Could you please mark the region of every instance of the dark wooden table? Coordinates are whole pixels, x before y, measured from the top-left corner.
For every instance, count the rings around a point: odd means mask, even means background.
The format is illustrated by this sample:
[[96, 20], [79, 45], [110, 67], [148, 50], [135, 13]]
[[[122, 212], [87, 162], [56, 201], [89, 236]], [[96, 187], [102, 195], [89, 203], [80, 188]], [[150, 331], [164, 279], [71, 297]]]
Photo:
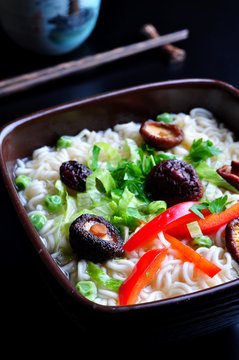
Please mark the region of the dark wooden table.
[[[187, 28], [190, 32], [189, 39], [175, 44], [187, 50], [187, 60], [180, 64], [167, 64], [158, 49], [94, 69], [40, 86], [34, 89], [0, 99], [0, 126], [16, 118], [43, 108], [89, 96], [135, 85], [172, 79], [193, 78], [208, 78], [222, 80], [239, 88], [239, 67], [238, 24], [239, 2], [231, 0], [224, 1], [204, 0], [194, 2], [170, 0], [164, 2], [156, 0], [131, 0], [111, 1], [103, 0], [99, 20], [91, 37], [78, 49], [64, 56], [50, 57], [33, 54], [17, 46], [0, 30], [1, 53], [0, 60], [0, 80], [53, 65], [142, 40], [139, 30], [146, 23], [153, 23], [162, 34]], [[93, 345], [85, 346], [85, 350], [92, 355], [101, 354], [106, 356], [108, 347], [106, 333], [104, 345], [96, 336], [100, 329], [100, 323], [97, 329], [92, 326], [92, 334], [86, 334], [78, 329], [61, 307], [46, 279], [46, 273], [22, 227], [9, 200], [7, 192], [1, 180], [0, 187], [0, 204], [1, 246], [0, 259], [2, 279], [1, 297], [4, 302], [2, 309], [2, 317], [6, 319], [1, 326], [6, 336], [6, 346], [9, 354], [26, 355], [30, 353], [29, 342], [33, 345], [37, 353], [45, 353], [48, 346], [52, 354], [59, 355], [65, 350], [69, 356], [75, 351], [81, 357], [86, 341], [91, 339]], [[235, 360], [239, 358], [239, 324], [197, 339], [187, 340], [168, 349], [170, 356], [177, 356], [190, 359], [196, 354], [200, 356], [207, 354], [219, 359]], [[125, 339], [122, 331], [122, 338], [115, 341], [117, 352], [132, 355], [161, 355], [161, 349], [153, 338], [151, 344], [138, 344], [132, 333], [132, 349], [120, 351], [124, 348]]]

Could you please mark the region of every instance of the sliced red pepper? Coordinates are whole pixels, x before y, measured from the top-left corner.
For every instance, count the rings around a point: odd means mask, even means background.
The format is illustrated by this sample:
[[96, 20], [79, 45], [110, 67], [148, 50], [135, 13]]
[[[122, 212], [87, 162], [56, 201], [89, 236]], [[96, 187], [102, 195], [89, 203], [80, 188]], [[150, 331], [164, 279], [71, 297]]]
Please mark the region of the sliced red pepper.
[[132, 272], [128, 278], [123, 282], [119, 289], [119, 301], [120, 305], [126, 305], [135, 304], [138, 296], [141, 290], [152, 282], [159, 268], [167, 253], [167, 249], [156, 249], [150, 250], [143, 255], [136, 264]]
[[[219, 213], [214, 213], [207, 216], [203, 219], [201, 219], [197, 220], [203, 234], [206, 235], [211, 234], [215, 232], [221, 227], [225, 225], [235, 218], [239, 217], [239, 202]], [[178, 228], [167, 229], [167, 232], [171, 234], [180, 238], [186, 237], [190, 237], [190, 234], [186, 224], [184, 224]]]
[[202, 256], [193, 249], [182, 242], [176, 238], [166, 233], [164, 233], [164, 235], [166, 239], [171, 245], [174, 249], [178, 250], [181, 255], [189, 261], [194, 263], [196, 267], [211, 277], [212, 277], [222, 270], [217, 266]]
[[125, 251], [131, 251], [141, 247], [145, 246], [153, 240], [154, 240], [159, 232], [164, 230], [167, 225], [175, 221], [176, 221], [175, 225], [180, 225], [180, 224], [185, 222], [185, 221], [189, 222], [199, 218], [198, 216], [190, 211], [190, 209], [193, 205], [199, 202], [189, 201], [187, 202], [183, 202], [175, 205], [169, 208], [165, 211], [157, 216], [147, 223], [142, 227], [133, 235], [129, 239], [123, 246]]
[[[183, 226], [189, 223], [194, 221], [198, 221], [200, 218], [198, 215], [193, 212], [189, 212], [189, 214], [184, 216], [183, 218], [176, 219], [176, 220], [169, 223], [164, 229], [165, 232], [170, 233], [171, 233], [170, 230], [173, 229], [176, 231], [175, 229], [179, 227], [177, 226]], [[207, 209], [203, 209], [201, 212], [204, 217], [208, 216], [208, 215], [212, 213]]]

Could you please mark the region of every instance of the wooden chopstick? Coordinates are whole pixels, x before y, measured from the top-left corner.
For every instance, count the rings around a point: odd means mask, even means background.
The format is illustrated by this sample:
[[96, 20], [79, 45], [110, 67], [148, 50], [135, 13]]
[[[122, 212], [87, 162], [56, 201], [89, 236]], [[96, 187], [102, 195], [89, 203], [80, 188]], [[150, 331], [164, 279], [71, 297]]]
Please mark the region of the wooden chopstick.
[[85, 70], [117, 60], [139, 53], [171, 43], [186, 39], [189, 34], [189, 30], [185, 29], [179, 31], [167, 34], [154, 39], [151, 39], [128, 45], [123, 47], [119, 47], [108, 51], [85, 57], [84, 58], [63, 63], [40, 70], [7, 79], [0, 81], [0, 97], [6, 96], [18, 92], [23, 91], [41, 84], [57, 79]]
[[[167, 44], [162, 46], [163, 53], [167, 55], [167, 59], [170, 63], [174, 64], [176, 63], [180, 63], [184, 61], [186, 57], [186, 52], [185, 50], [178, 47], [169, 43]], [[146, 38], [151, 39], [159, 37], [160, 35], [156, 28], [153, 24], [146, 24], [141, 28], [141, 32], [145, 37]]]

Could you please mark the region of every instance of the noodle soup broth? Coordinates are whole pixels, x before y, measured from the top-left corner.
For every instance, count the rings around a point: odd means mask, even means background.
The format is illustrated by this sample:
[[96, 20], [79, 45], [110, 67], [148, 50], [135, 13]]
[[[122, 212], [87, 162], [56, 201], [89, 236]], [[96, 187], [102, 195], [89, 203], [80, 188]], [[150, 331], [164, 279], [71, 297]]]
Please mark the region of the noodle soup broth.
[[[105, 183], [105, 191], [90, 189], [92, 196], [99, 196], [93, 205], [86, 194], [67, 189], [60, 179], [59, 168], [62, 163], [76, 159], [82, 162], [94, 172], [98, 171], [98, 181], [104, 175], [112, 171], [124, 159], [137, 162], [138, 148], [143, 149], [144, 141], [138, 130], [143, 122], [148, 119], [156, 120], [158, 114], [166, 112], [173, 116], [173, 121], [184, 131], [184, 139], [180, 144], [167, 150], [156, 150], [157, 156], [162, 153], [181, 162], [185, 160], [195, 140], [209, 141], [221, 151], [217, 155], [206, 158], [204, 165], [197, 171], [203, 186], [203, 194], [199, 202], [210, 204], [216, 199], [225, 199], [220, 202], [220, 213], [238, 203], [238, 192], [227, 186], [219, 186], [205, 178], [208, 173], [205, 169], [213, 168], [213, 174], [221, 166], [238, 160], [238, 143], [236, 139], [238, 132], [238, 91], [229, 85], [218, 81], [192, 79], [145, 85], [47, 109], [15, 121], [3, 127], [0, 136], [0, 164], [5, 184], [22, 223], [41, 258], [57, 281], [50, 286], [55, 289], [58, 299], [80, 324], [88, 328], [90, 323], [98, 321], [105, 327], [127, 324], [127, 328], [138, 333], [143, 320], [149, 335], [156, 331], [160, 338], [172, 339], [211, 331], [237, 322], [239, 310], [238, 293], [238, 265], [225, 243], [225, 224], [209, 235], [211, 243], [206, 246], [191, 243], [191, 236], [183, 236], [183, 226], [177, 226], [178, 233], [171, 228], [171, 233], [159, 230], [152, 242], [129, 251], [124, 251], [124, 255], [101, 262], [82, 259], [73, 251], [69, 241], [69, 226], [86, 211], [103, 217], [117, 228], [126, 248], [131, 238], [155, 218], [165, 213], [171, 208], [163, 198], [155, 199], [145, 197], [141, 190], [136, 194], [135, 178], [130, 179], [129, 172], [127, 181], [132, 180], [131, 185], [116, 191]], [[140, 290], [132, 303], [119, 303], [119, 287], [128, 280], [138, 262], [150, 251], [160, 253], [162, 248], [165, 256], [156, 270], [143, 273], [150, 282], [142, 281]], [[191, 248], [197, 255], [219, 271], [211, 277], [193, 262], [168, 242], [170, 234], [182, 244]], [[55, 212], [46, 207], [45, 197], [59, 195], [63, 205]], [[16, 184], [16, 177], [22, 175], [31, 178], [25, 189], [20, 190]], [[57, 144], [61, 136], [70, 137], [71, 146], [60, 148]], [[140, 156], [155, 158], [155, 151], [145, 154], [145, 147]], [[78, 283], [87, 284], [90, 294], [84, 293]], [[98, 169], [92, 170], [92, 162], [97, 165]], [[98, 281], [102, 274], [105, 281]], [[36, 213], [42, 215], [33, 220]], [[155, 317], [160, 318], [160, 322], [155, 322]], [[100, 150], [97, 156], [97, 146]], [[105, 286], [110, 283], [110, 289]]]

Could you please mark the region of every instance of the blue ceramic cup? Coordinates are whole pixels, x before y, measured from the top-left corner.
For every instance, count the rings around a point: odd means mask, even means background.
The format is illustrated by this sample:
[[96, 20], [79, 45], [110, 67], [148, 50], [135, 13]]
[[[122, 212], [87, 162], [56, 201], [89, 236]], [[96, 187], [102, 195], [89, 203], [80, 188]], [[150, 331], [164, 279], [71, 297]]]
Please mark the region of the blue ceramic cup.
[[99, 12], [101, 0], [0, 0], [0, 19], [2, 27], [6, 32], [15, 42], [24, 47], [35, 52], [43, 54], [54, 55], [63, 54], [75, 49], [79, 46], [89, 37], [95, 26]]

